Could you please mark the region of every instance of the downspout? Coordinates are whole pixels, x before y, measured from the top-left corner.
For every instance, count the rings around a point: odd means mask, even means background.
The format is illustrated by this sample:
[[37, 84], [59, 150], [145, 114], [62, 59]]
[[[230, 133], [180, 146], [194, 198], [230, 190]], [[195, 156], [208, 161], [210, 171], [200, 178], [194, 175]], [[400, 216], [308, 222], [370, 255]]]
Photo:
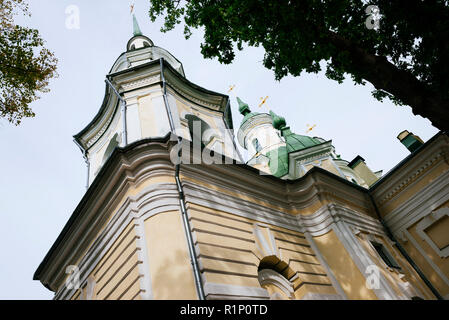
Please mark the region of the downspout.
[[[192, 265], [197, 293], [200, 301], [205, 299], [204, 289], [202, 284], [198, 261], [196, 255], [190, 224], [188, 218], [185, 202], [185, 199], [182, 185], [179, 174], [180, 169], [180, 165], [179, 163], [175, 165], [175, 178], [179, 199], [180, 206], [184, 229], [187, 240], [188, 247], [190, 259]], [[166, 83], [164, 75], [163, 57], [160, 60], [160, 67], [161, 77], [163, 89], [163, 96], [167, 114], [169, 119], [169, 123], [171, 128], [172, 134], [176, 134], [174, 122], [170, 111], [167, 97], [166, 92]], [[179, 146], [182, 141], [182, 137], [177, 136]], [[178, 157], [182, 151], [180, 149], [178, 155]]]
[[[226, 120], [227, 115], [230, 111], [230, 102], [228, 98], [225, 112], [222, 118], [224, 122], [226, 127], [230, 132], [233, 144], [234, 150], [239, 158], [239, 162], [243, 163], [244, 162], [239, 150], [237, 146], [235, 141], [234, 130], [230, 128]], [[226, 137], [225, 140], [226, 142]], [[225, 149], [226, 151], [226, 146]]]
[[123, 138], [122, 142], [122, 146], [126, 146], [128, 143], [127, 134], [127, 130], [126, 111], [126, 102], [121, 96], [117, 90], [112, 84], [108, 78], [106, 78], [105, 81], [110, 87], [117, 97], [121, 103], [122, 126], [122, 134]]
[[87, 190], [89, 187], [89, 181], [90, 163], [87, 154], [87, 150], [83, 150], [85, 149], [80, 145], [76, 139], [74, 139], [75, 144], [78, 146], [83, 154], [83, 157], [85, 161], [87, 168], [86, 188]]
[[432, 292], [436, 296], [438, 300], [444, 300], [443, 298], [436, 289], [427, 278], [421, 270], [415, 263], [402, 246], [396, 239], [384, 220], [381, 216], [378, 208], [371, 193], [369, 191], [368, 194], [373, 205], [377, 216], [381, 223], [386, 233], [390, 240], [394, 242], [399, 251], [410, 264], [424, 282]]

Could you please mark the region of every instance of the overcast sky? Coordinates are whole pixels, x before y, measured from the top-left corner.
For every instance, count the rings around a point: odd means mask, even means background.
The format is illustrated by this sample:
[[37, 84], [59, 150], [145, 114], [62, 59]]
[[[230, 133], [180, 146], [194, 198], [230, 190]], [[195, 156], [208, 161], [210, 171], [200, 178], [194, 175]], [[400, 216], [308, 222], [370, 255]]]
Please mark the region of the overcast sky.
[[[59, 0], [29, 0], [32, 18], [18, 17], [16, 21], [38, 29], [46, 41], [46, 47], [53, 51], [59, 60], [58, 67], [59, 78], [52, 80], [50, 86], [51, 91], [31, 105], [37, 117], [25, 120], [18, 128], [0, 119], [0, 167], [2, 171], [0, 183], [0, 212], [2, 219], [0, 225], [0, 299], [51, 299], [54, 295], [31, 277], [57, 237], [85, 192], [86, 167], [79, 148], [73, 143], [73, 136], [86, 126], [99, 110], [105, 90], [105, 76], [118, 56], [126, 49], [127, 42], [132, 35], [132, 20], [128, 0], [63, 1]], [[266, 112], [270, 109], [283, 116], [294, 132], [304, 134], [308, 124], [317, 124], [311, 134], [332, 141], [338, 155], [349, 161], [360, 154], [372, 169], [388, 171], [409, 154], [395, 137], [406, 128], [426, 141], [438, 132], [426, 119], [413, 115], [409, 107], [398, 107], [388, 101], [381, 103], [371, 97], [372, 85], [356, 86], [349, 80], [342, 84], [326, 79], [323, 74], [315, 75], [304, 74], [299, 77], [287, 77], [278, 82], [274, 80], [273, 72], [262, 66], [263, 48], [248, 48], [238, 53], [232, 65], [221, 65], [215, 60], [206, 60], [200, 55], [201, 31], [197, 31], [188, 41], [184, 39], [181, 27], [166, 34], [160, 33], [161, 19], [153, 24], [148, 17], [149, 0], [135, 1], [135, 10], [142, 32], [153, 40], [155, 45], [165, 48], [183, 63], [186, 76], [189, 80], [207, 89], [226, 94], [231, 84], [236, 86], [230, 93], [234, 124], [237, 129], [242, 117], [238, 112], [235, 95], [248, 103], [253, 111]], [[80, 13], [80, 29], [66, 29], [66, 7], [76, 4]], [[262, 109], [257, 106], [261, 96], [270, 96]]]

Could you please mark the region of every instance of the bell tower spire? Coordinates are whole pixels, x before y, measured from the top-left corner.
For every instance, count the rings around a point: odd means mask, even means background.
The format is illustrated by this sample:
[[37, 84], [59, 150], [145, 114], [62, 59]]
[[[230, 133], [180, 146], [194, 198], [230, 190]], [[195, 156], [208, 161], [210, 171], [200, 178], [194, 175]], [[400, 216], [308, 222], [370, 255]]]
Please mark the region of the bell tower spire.
[[153, 46], [153, 42], [148, 37], [144, 36], [141, 30], [136, 17], [133, 11], [134, 11], [134, 4], [132, 4], [130, 13], [132, 14], [133, 22], [133, 36], [128, 42], [127, 47], [127, 51], [131, 51], [145, 47], [151, 47]]
[[133, 35], [136, 36], [142, 36], [142, 32], [141, 31], [136, 17], [134, 13], [133, 14]]

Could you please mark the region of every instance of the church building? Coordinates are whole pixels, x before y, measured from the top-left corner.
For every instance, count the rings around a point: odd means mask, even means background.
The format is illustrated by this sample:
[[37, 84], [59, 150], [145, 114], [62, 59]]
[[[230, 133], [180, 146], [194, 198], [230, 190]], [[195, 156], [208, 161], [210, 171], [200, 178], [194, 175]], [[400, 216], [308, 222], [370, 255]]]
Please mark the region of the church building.
[[[147, 299], [259, 299], [373, 300], [449, 299], [449, 137], [447, 132], [440, 132], [425, 142], [411, 132], [398, 130], [398, 148], [407, 148], [411, 153], [387, 173], [371, 171], [361, 155], [349, 162], [338, 155], [331, 140], [293, 133], [283, 115], [253, 112], [243, 97], [237, 101], [243, 120], [235, 127], [232, 120], [229, 96], [202, 88], [185, 78], [183, 64], [168, 51], [157, 46], [142, 33], [134, 15], [134, 34], [106, 76], [104, 100], [92, 121], [73, 138], [87, 163], [86, 192], [58, 237], [35, 272], [33, 277], [54, 293], [54, 299], [142, 300]], [[249, 160], [243, 161], [238, 145], [248, 152]]]

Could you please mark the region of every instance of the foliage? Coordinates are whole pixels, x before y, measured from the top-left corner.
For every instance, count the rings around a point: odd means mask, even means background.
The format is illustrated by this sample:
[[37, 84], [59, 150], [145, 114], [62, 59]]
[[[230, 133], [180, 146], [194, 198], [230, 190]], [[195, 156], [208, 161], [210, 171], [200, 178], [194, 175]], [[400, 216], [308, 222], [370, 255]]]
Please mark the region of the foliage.
[[[439, 129], [448, 129], [449, 123], [449, 15], [449, 0], [382, 0], [372, 1], [350, 0], [245, 0], [192, 0], [188, 1], [150, 0], [151, 4], [149, 14], [152, 21], [162, 14], [166, 17], [161, 31], [169, 31], [184, 20], [184, 33], [187, 39], [195, 28], [204, 28], [204, 40], [201, 46], [202, 55], [207, 58], [217, 57], [221, 63], [231, 63], [235, 55], [235, 49], [242, 50], [244, 44], [264, 47], [264, 66], [274, 71], [277, 80], [289, 74], [299, 76], [302, 72], [317, 73], [321, 71], [320, 61], [325, 63], [325, 76], [341, 83], [348, 74], [356, 84], [364, 84], [366, 80], [374, 85], [373, 96], [381, 101], [388, 96], [394, 103], [411, 105], [413, 113], [428, 117]], [[379, 28], [372, 28], [372, 12], [366, 10], [369, 5], [376, 5], [380, 12]]]
[[49, 79], [57, 76], [56, 69], [57, 60], [52, 52], [43, 47], [44, 41], [37, 30], [16, 25], [13, 18], [18, 12], [22, 12], [25, 16], [30, 16], [27, 3], [23, 0], [0, 0], [0, 117], [5, 118], [13, 124], [18, 125], [24, 117], [34, 117], [34, 113], [30, 107], [30, 103], [38, 99], [38, 92], [44, 93], [49, 91], [48, 87]]

